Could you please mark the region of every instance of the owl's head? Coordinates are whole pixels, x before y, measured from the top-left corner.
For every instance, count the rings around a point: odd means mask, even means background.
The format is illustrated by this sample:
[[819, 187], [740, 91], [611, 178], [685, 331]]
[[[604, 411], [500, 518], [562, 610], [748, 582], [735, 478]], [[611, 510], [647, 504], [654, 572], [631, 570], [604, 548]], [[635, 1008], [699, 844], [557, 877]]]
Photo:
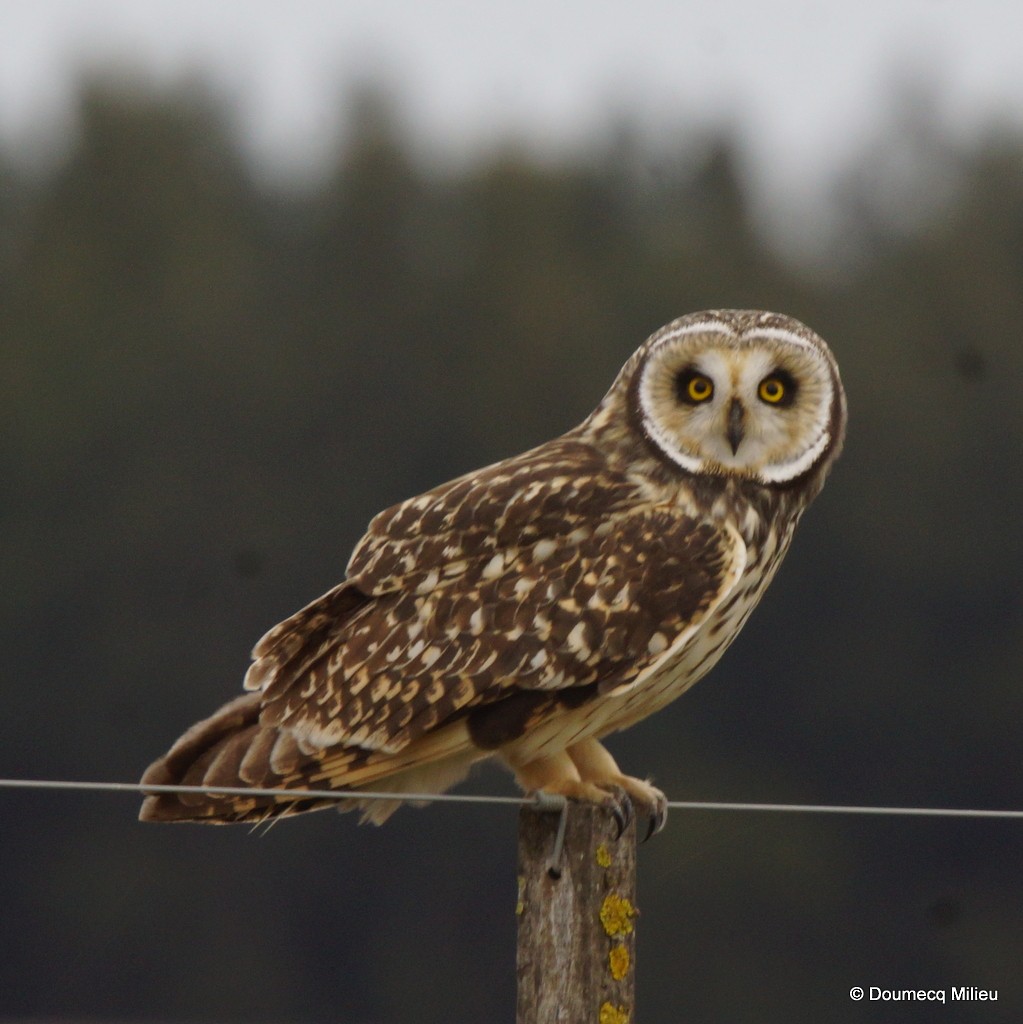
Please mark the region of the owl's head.
[[622, 372], [631, 419], [661, 457], [689, 472], [747, 478], [766, 484], [785, 484], [831, 463], [842, 447], [846, 420], [845, 399], [835, 359], [822, 339], [798, 321], [776, 313], [725, 310], [691, 314], [666, 325], [647, 340]]

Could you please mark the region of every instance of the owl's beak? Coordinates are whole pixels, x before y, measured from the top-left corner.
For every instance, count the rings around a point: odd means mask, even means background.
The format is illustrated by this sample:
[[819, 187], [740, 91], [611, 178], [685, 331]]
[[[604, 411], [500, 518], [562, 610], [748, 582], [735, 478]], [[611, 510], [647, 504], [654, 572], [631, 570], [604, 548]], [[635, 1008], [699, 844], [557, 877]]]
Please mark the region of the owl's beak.
[[745, 409], [738, 399], [733, 398], [729, 407], [726, 431], [726, 435], [734, 456], [736, 454], [744, 436]]

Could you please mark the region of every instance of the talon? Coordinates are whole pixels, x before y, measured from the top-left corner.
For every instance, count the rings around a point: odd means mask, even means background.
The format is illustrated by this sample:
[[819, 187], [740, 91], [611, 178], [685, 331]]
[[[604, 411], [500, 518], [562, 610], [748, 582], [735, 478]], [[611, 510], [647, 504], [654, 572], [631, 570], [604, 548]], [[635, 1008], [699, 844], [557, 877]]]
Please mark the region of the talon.
[[668, 815], [667, 801], [662, 793], [650, 809], [648, 820], [648, 828], [645, 836], [641, 842], [646, 842], [665, 827]]
[[634, 815], [633, 803], [628, 793], [621, 786], [609, 787], [609, 794], [604, 803], [614, 817], [617, 827], [616, 840], [620, 838], [633, 819]]
[[659, 829], [657, 827], [657, 820], [655, 816], [651, 816], [648, 820], [648, 827], [646, 833], [640, 842], [645, 844]]

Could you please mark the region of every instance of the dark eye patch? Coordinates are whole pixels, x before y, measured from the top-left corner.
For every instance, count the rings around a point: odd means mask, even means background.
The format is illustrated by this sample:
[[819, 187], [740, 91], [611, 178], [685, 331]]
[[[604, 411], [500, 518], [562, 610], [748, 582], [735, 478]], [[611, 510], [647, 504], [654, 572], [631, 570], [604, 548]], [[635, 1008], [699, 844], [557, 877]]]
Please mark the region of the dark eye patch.
[[758, 387], [758, 392], [762, 400], [776, 407], [790, 407], [794, 402], [798, 392], [798, 383], [791, 373], [784, 369], [779, 367], [763, 378]]
[[690, 365], [679, 372], [675, 378], [675, 393], [679, 402], [688, 405], [697, 405], [707, 401], [713, 397], [714, 387], [712, 380], [694, 366]]

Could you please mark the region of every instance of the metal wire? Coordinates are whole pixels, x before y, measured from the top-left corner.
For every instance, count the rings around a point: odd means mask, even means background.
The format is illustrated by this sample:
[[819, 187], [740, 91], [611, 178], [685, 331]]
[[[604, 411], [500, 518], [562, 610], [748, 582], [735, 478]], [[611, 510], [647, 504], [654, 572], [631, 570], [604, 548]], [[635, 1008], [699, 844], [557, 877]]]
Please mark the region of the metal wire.
[[471, 803], [511, 804], [518, 805], [533, 803], [532, 798], [460, 794], [424, 794], [404, 792], [298, 789], [167, 785], [131, 783], [45, 780], [0, 779], [0, 788], [126, 792], [152, 794], [168, 793], [205, 794], [210, 795], [279, 798], [290, 800], [314, 798], [342, 801], [351, 799], [368, 800], [412, 800]]
[[[519, 797], [507, 796], [440, 793], [418, 793], [377, 791], [293, 789], [164, 785], [134, 783], [52, 780], [0, 779], [0, 788], [69, 791], [146, 793], [180, 793], [277, 798], [293, 801], [297, 799], [368, 800], [411, 800], [429, 802], [531, 806], [551, 809], [546, 794]], [[911, 816], [1005, 819], [1023, 819], [1023, 810], [973, 809], [922, 807], [902, 807], [731, 802], [669, 801], [668, 807], [672, 809], [702, 811]]]

